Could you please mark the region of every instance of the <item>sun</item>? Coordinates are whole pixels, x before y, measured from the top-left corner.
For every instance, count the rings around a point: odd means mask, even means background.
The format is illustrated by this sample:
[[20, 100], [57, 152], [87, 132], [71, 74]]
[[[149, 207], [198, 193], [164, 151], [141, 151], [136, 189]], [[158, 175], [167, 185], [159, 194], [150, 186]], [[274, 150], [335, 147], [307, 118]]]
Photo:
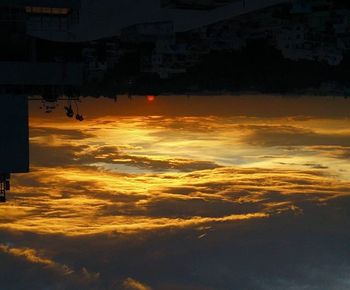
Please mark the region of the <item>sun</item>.
[[147, 97], [147, 101], [150, 102], [154, 102], [156, 98], [154, 95], [148, 95]]

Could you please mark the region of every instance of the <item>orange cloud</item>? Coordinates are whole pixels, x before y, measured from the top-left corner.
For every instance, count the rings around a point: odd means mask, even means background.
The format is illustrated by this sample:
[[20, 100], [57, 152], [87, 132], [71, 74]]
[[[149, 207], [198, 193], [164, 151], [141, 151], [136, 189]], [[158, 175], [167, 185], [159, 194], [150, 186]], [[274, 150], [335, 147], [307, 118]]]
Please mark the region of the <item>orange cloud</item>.
[[13, 256], [21, 258], [31, 263], [38, 264], [42, 265], [46, 267], [52, 268], [61, 272], [66, 275], [71, 274], [75, 272], [67, 266], [66, 265], [62, 265], [50, 259], [42, 257], [39, 254], [36, 250], [28, 248], [21, 248], [11, 247], [7, 245], [1, 244], [0, 245], [0, 251], [4, 253], [9, 254]]
[[152, 290], [152, 288], [143, 284], [140, 282], [136, 280], [131, 278], [127, 278], [123, 283], [123, 286], [125, 290]]

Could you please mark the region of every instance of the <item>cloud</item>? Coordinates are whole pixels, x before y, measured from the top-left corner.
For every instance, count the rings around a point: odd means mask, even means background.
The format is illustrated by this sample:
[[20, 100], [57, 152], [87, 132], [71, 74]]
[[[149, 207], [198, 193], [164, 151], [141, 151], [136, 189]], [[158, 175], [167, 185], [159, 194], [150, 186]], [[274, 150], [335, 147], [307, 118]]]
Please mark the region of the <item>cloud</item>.
[[[32, 290], [118, 289], [201, 290], [250, 289], [315, 289], [320, 290], [347, 289], [350, 256], [348, 252], [350, 219], [350, 182], [331, 171], [335, 166], [326, 158], [340, 156], [336, 151], [347, 147], [346, 131], [319, 130], [321, 125], [294, 124], [284, 126], [287, 121], [218, 118], [145, 118], [132, 117], [124, 119], [93, 121], [76, 125], [87, 136], [76, 134], [71, 128], [71, 123], [55, 124], [59, 131], [48, 129], [50, 138], [45, 139], [46, 128], [34, 131], [32, 150], [32, 173], [13, 177], [14, 190], [9, 195], [9, 202], [0, 207], [1, 224], [0, 229], [0, 287], [9, 290], [25, 289]], [[287, 146], [301, 146], [294, 151], [271, 149], [267, 146]], [[231, 162], [238, 155], [248, 162], [243, 164]], [[125, 171], [121, 165], [144, 170]], [[276, 162], [285, 162], [284, 166], [276, 166]], [[301, 118], [298, 122], [312, 122]], [[307, 159], [313, 153], [317, 158]]]
[[80, 153], [77, 158], [80, 162], [87, 163], [105, 162], [109, 164], [124, 164], [150, 170], [156, 170], [160, 171], [169, 170], [177, 170], [191, 172], [189, 171], [208, 169], [219, 167], [218, 165], [213, 162], [176, 158], [166, 158], [160, 159], [143, 156], [127, 154], [127, 153], [121, 151], [118, 147], [114, 146], [101, 146], [97, 147], [92, 147], [87, 150]]
[[[3, 229], [38, 232], [44, 234], [58, 233], [69, 236], [89, 235], [115, 232], [128, 233], [148, 231], [164, 228], [191, 228], [201, 225], [261, 218], [287, 211], [302, 211], [309, 203], [320, 204], [336, 197], [350, 194], [350, 186], [348, 182], [338, 180], [312, 169], [303, 171], [297, 170], [245, 169], [229, 167], [224, 167], [187, 173], [143, 174], [122, 174], [89, 168], [72, 167], [68, 168], [41, 169], [26, 176], [24, 187], [21, 182], [21, 177], [16, 177], [17, 191], [12, 193], [8, 203], [2, 207], [1, 212], [5, 215], [8, 211], [7, 218], [0, 226]], [[35, 180], [34, 187], [29, 187], [27, 181], [28, 176]], [[25, 196], [28, 190], [39, 194]]]
[[304, 265], [300, 268], [304, 270], [299, 279], [287, 279], [286, 277], [274, 279], [266, 279], [263, 281], [258, 281], [258, 282], [262, 290], [286, 290], [296, 290], [300, 289], [315, 290], [323, 289], [338, 290], [344, 290], [349, 289], [350, 281], [348, 278], [348, 274], [350, 269], [349, 266], [341, 265], [326, 266], [322, 265], [316, 268], [310, 265]]
[[127, 278], [123, 283], [123, 286], [125, 290], [152, 290], [152, 288], [146, 285], [145, 285], [138, 281], [131, 278]]
[[[100, 277], [99, 273], [90, 272], [84, 267], [79, 271], [74, 270], [72, 267], [62, 264], [44, 256], [43, 250], [38, 251], [32, 248], [24, 247], [16, 247], [12, 245], [4, 244], [0, 244], [0, 255], [2, 255], [2, 260], [4, 264], [0, 266], [0, 270], [5, 276], [8, 271], [12, 273], [7, 277], [3, 276], [1, 280], [1, 286], [5, 289], [22, 289], [22, 287], [29, 290], [40, 289], [93, 289]], [[9, 267], [10, 264], [13, 268]]]
[[309, 151], [319, 152], [322, 156], [339, 159], [350, 159], [350, 147], [345, 146], [341, 146], [331, 145], [329, 146], [309, 146], [304, 149], [307, 150], [311, 150]]
[[34, 128], [33, 126], [30, 131], [30, 137], [32, 142], [39, 142], [45, 140], [51, 140], [53, 141], [54, 139], [67, 141], [76, 140], [80, 140], [90, 138], [94, 136], [93, 134], [86, 132], [88, 131], [83, 131], [72, 129], [62, 128], [48, 127], [40, 125], [41, 124], [36, 124]]
[[326, 166], [321, 165], [323, 164], [311, 163], [305, 163], [301, 164], [293, 163], [281, 162], [277, 162], [277, 163], [282, 165], [297, 166], [301, 166], [299, 165], [303, 166], [308, 167], [315, 169], [327, 169], [330, 167]]
[[[101, 233], [92, 235], [71, 237], [62, 235], [44, 233], [34, 234], [24, 233], [20, 237], [18, 232], [0, 232], [1, 240], [9, 240], [27, 245], [13, 248], [39, 248], [55, 254], [61, 260], [77, 269], [88, 268], [100, 274], [98, 279], [93, 282], [82, 284], [79, 279], [83, 279], [82, 271], [75, 271], [80, 275], [73, 280], [65, 276], [50, 276], [44, 264], [40, 270], [34, 270], [37, 264], [31, 263], [23, 269], [1, 257], [4, 274], [8, 273], [17, 278], [9, 284], [2, 282], [2, 286], [13, 285], [19, 289], [20, 282], [24, 281], [27, 273], [29, 277], [25, 289], [46, 289], [43, 284], [35, 285], [34, 281], [40, 281], [40, 276], [48, 277], [52, 285], [61, 285], [61, 289], [119, 289], [128, 276], [144, 286], [162, 290], [179, 289], [215, 290], [220, 289], [255, 289], [259, 290], [272, 289], [313, 289], [324, 290], [346, 289], [349, 264], [348, 242], [349, 235], [345, 229], [350, 225], [349, 204], [349, 196], [334, 199], [323, 205], [313, 203], [305, 204], [303, 214], [288, 212], [263, 219], [250, 219], [239, 222], [214, 223], [210, 226], [200, 224], [190, 228], [160, 228], [131, 234], [117, 233]], [[197, 239], [205, 233], [205, 238]], [[47, 258], [41, 254], [36, 254], [42, 258]], [[17, 288], [5, 287], [12, 290]]]
[[99, 146], [77, 145], [64, 145], [48, 146], [45, 144], [34, 144], [31, 145], [31, 155], [35, 157], [31, 165], [34, 166], [48, 166], [52, 167], [65, 166], [75, 166], [79, 165], [92, 166], [103, 166], [104, 163], [107, 168], [112, 169], [114, 165], [119, 165], [119, 164], [147, 170], [160, 171], [175, 170], [189, 172], [196, 170], [202, 170], [220, 167], [213, 162], [187, 159], [181, 158], [153, 158], [137, 155], [132, 155], [122, 151], [122, 149], [117, 146]]
[[[243, 219], [259, 219], [290, 211], [294, 213], [301, 212], [311, 203], [320, 204], [338, 196], [349, 194], [350, 186], [346, 180], [340, 181], [329, 174], [330, 165], [306, 160], [284, 162], [285, 153], [267, 167], [245, 168], [220, 164], [222, 160], [232, 159], [232, 146], [248, 146], [242, 142], [256, 142], [257, 146], [286, 145], [286, 136], [303, 144], [310, 144], [320, 140], [326, 144], [341, 140], [345, 142], [346, 134], [320, 134], [303, 127], [280, 125], [276, 120], [262, 123], [254, 119], [236, 118], [198, 117], [174, 118], [157, 117], [141, 118], [133, 117], [111, 122], [94, 121], [78, 125], [79, 143], [70, 124], [65, 123], [44, 127], [40, 124], [32, 124], [35, 133], [32, 148], [32, 170], [30, 174], [17, 177], [14, 181], [16, 191], [11, 194], [9, 203], [0, 210], [7, 217], [0, 228], [45, 234], [57, 233], [68, 236], [93, 235], [108, 233], [132, 233], [171, 228], [193, 228], [197, 226], [239, 221]], [[296, 164], [296, 170], [275, 168], [275, 162], [286, 165]], [[267, 151], [261, 152], [259, 147], [256, 160], [261, 160], [260, 156], [269, 156], [272, 152]], [[54, 142], [45, 143], [39, 138], [54, 135]], [[246, 152], [242, 148], [245, 159], [249, 159], [252, 151]], [[210, 155], [204, 153], [218, 151], [217, 159]], [[179, 154], [173, 151], [172, 146], [183, 151]], [[206, 132], [218, 132], [215, 136], [210, 133], [208, 138]]]
[[25, 248], [18, 248], [7, 246], [9, 245], [0, 244], [0, 251], [14, 256], [22, 258], [31, 263], [40, 264], [44, 266], [50, 267], [62, 270], [65, 274], [69, 274], [73, 272], [71, 270], [66, 266], [59, 265], [59, 264], [47, 258], [40, 257], [38, 253], [33, 249]]
[[244, 142], [257, 146], [318, 146], [343, 146], [350, 147], [350, 134], [343, 134], [337, 133], [331, 134], [319, 133], [307, 128], [284, 125], [251, 125], [242, 127], [249, 131], [243, 139]]

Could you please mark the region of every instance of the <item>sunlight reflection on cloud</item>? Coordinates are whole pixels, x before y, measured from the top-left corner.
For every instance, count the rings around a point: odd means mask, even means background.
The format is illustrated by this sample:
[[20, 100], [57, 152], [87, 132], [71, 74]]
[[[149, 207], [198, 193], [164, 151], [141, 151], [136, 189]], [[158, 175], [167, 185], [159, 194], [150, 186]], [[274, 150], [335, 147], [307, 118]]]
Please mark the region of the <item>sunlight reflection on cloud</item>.
[[[338, 196], [349, 194], [350, 184], [345, 180], [341, 181], [333, 176], [340, 169], [347, 170], [347, 166], [326, 156], [323, 151], [317, 155], [317, 149], [324, 145], [347, 146], [348, 132], [333, 135], [329, 132], [320, 134], [316, 123], [306, 119], [288, 120], [289, 125], [280, 125], [287, 120], [275, 119], [264, 119], [263, 123], [255, 118], [187, 117], [182, 118], [144, 117], [127, 117], [116, 120], [112, 117], [107, 124], [97, 120], [81, 124], [81, 128], [71, 129], [68, 123], [61, 122], [46, 128], [41, 122], [32, 121], [32, 147], [33, 163], [32, 174], [17, 178], [12, 201], [1, 209], [3, 215], [11, 211], [1, 228], [6, 229], [44, 233], [59, 233], [67, 235], [79, 235], [112, 232], [133, 232], [170, 227], [195, 227], [200, 225], [254, 218], [260, 218], [286, 211], [301, 213], [306, 202], [321, 203]], [[285, 145], [297, 147], [292, 156], [285, 149]], [[29, 202], [26, 196], [27, 192], [32, 192]], [[211, 131], [216, 134], [205, 134]]]

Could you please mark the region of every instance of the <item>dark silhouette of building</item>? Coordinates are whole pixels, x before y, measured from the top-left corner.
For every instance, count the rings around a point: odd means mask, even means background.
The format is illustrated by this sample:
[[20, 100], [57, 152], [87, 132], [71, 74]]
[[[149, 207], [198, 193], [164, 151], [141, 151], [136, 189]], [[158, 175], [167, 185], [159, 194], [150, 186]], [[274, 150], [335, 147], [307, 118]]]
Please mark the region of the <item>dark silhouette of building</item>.
[[75, 50], [61, 44], [57, 44], [60, 50], [54, 48], [56, 44], [49, 43], [56, 39], [68, 39], [71, 34], [70, 29], [79, 22], [79, 17], [80, 0], [73, 0], [0, 0], [0, 20], [2, 24], [0, 30], [2, 36], [0, 39], [0, 93], [6, 93], [49, 94], [62, 92], [62, 90], [71, 90], [79, 86], [82, 82], [83, 70], [82, 64], [78, 58], [71, 57], [71, 51]]
[[10, 188], [10, 177], [12, 173], [24, 173], [29, 171], [28, 103], [28, 96], [37, 94], [46, 99], [52, 100], [63, 94], [68, 95], [74, 95], [82, 83], [83, 67], [79, 59], [71, 56], [72, 48], [66, 49], [69, 43], [58, 44], [55, 50], [54, 40], [75, 40], [70, 31], [79, 21], [80, 0], [0, 0], [0, 94], [0, 202], [6, 201], [6, 193]]
[[4, 202], [6, 199], [6, 193], [10, 188], [9, 178], [12, 173], [25, 173], [29, 171], [29, 150], [28, 117], [28, 108], [27, 104], [28, 100], [26, 96], [2, 95], [0, 97], [0, 137], [1, 135], [0, 144], [0, 202]]

